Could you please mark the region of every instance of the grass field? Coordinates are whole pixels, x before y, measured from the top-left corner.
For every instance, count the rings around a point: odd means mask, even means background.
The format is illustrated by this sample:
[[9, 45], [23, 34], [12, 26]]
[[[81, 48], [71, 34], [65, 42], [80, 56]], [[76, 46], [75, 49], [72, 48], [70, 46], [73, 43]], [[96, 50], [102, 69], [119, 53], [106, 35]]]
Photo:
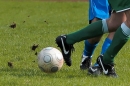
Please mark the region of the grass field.
[[[79, 66], [81, 58], [81, 54], [84, 46], [83, 42], [78, 43], [74, 46], [76, 51], [72, 54], [73, 66], [69, 67], [64, 64], [61, 70], [56, 73], [52, 74], [48, 74], [41, 72], [37, 65], [37, 57], [34, 53], [38, 52], [43, 48], [48, 46], [57, 47], [55, 43], [55, 39], [58, 35], [62, 34], [66, 34], [84, 27], [89, 24], [88, 23], [88, 12], [87, 14], [88, 8], [88, 2], [52, 2], [34, 1], [30, 0], [30, 1], [13, 0], [9, 0], [5, 1], [4, 0], [0, 0], [0, 86], [129, 86], [130, 84], [130, 61], [129, 63], [130, 57], [129, 51], [130, 49], [130, 42], [127, 43], [120, 52], [115, 60], [116, 66], [115, 64], [117, 74], [119, 75], [119, 78], [115, 78], [107, 77], [104, 76], [94, 77], [87, 75], [87, 71], [80, 71]], [[104, 35], [98, 47], [97, 47], [93, 57], [93, 62], [94, 64], [96, 58], [99, 54], [101, 49], [101, 45], [107, 35], [108, 34]], [[31, 46], [34, 44], [39, 44], [39, 46], [35, 51], [31, 50]], [[13, 28], [15, 29], [9, 27], [14, 21], [16, 24], [16, 28]], [[13, 64], [13, 68], [8, 67], [8, 62], [10, 62]]]

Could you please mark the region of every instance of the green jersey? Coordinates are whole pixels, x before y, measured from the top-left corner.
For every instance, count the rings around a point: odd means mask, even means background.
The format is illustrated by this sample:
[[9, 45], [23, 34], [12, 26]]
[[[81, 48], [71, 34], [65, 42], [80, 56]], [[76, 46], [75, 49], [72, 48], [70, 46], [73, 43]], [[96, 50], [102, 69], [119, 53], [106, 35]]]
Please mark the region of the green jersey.
[[108, 0], [112, 10], [115, 10], [117, 12], [121, 12], [127, 10], [129, 10], [130, 8], [130, 0]]

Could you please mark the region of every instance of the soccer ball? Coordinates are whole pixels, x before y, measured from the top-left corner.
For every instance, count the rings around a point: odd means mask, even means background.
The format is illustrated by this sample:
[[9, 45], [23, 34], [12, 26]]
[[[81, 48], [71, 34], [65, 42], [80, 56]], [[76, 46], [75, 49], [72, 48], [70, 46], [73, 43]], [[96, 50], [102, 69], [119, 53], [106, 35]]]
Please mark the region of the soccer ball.
[[47, 48], [43, 48], [38, 54], [38, 66], [43, 72], [48, 73], [54, 73], [60, 70], [63, 65], [63, 56], [61, 52], [57, 49], [53, 47], [45, 47]]

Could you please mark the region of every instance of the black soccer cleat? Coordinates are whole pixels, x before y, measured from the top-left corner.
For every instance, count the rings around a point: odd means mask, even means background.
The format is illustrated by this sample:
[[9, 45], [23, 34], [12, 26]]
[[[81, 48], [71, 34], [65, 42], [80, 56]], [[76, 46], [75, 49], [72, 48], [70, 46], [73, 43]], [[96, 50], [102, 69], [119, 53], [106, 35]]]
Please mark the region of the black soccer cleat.
[[93, 66], [88, 68], [88, 73], [89, 75], [98, 76], [101, 74], [102, 74], [102, 70], [100, 66]]
[[56, 42], [58, 46], [58, 48], [59, 46], [63, 55], [64, 60], [66, 64], [66, 65], [71, 66], [72, 62], [71, 61], [71, 52], [75, 51], [74, 50], [74, 49], [73, 45], [69, 44], [66, 43], [66, 35], [62, 35], [60, 36], [59, 36], [56, 38]]
[[83, 70], [84, 70], [88, 69], [91, 65], [92, 64], [91, 61], [91, 57], [86, 56], [88, 57], [83, 57], [83, 54], [82, 56], [82, 60], [80, 65], [80, 69]]
[[102, 61], [103, 55], [101, 55], [97, 58], [97, 62], [102, 70], [102, 72], [105, 73], [103, 74], [107, 76], [116, 77], [114, 78], [118, 77], [118, 76], [115, 71], [114, 64], [104, 64]]

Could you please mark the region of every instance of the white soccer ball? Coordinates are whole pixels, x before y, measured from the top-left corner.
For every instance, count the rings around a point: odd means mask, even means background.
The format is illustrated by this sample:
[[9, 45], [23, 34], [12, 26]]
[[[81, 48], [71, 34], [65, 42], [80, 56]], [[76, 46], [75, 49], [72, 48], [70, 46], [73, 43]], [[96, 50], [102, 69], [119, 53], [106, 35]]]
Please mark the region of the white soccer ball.
[[43, 72], [48, 73], [54, 73], [58, 71], [62, 68], [64, 60], [63, 62], [63, 56], [61, 52], [57, 49], [53, 47], [45, 47], [47, 48], [43, 48], [38, 54], [38, 66]]

